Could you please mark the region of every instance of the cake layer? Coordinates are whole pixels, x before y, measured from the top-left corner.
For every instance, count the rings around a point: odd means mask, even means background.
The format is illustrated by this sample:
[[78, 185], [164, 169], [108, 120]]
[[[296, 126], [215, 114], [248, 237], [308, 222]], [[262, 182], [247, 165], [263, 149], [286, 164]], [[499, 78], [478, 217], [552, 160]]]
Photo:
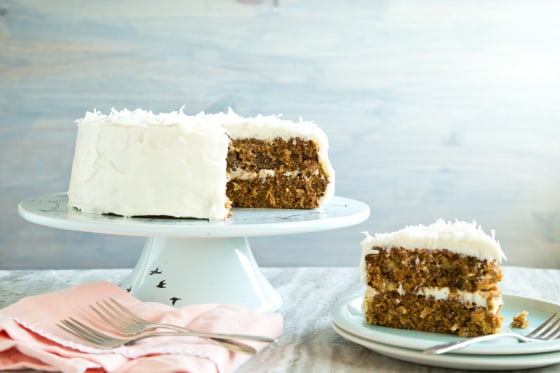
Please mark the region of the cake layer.
[[429, 297], [410, 294], [400, 295], [395, 292], [386, 292], [364, 299], [363, 309], [365, 321], [370, 324], [397, 328], [458, 335], [462, 337], [469, 337], [497, 333], [502, 325], [502, 318], [498, 312], [493, 312], [487, 308], [452, 300], [438, 300], [433, 297]]
[[469, 292], [494, 289], [503, 276], [502, 269], [496, 261], [481, 260], [476, 257], [458, 254], [446, 249], [440, 250], [390, 248], [372, 247], [369, 252], [365, 251], [363, 269], [366, 283], [374, 288], [383, 289], [390, 284], [398, 284], [403, 287], [404, 291], [414, 293], [419, 287], [454, 288]]
[[326, 173], [319, 164], [318, 153], [318, 147], [313, 140], [304, 140], [299, 138], [295, 138], [288, 140], [277, 138], [270, 140], [260, 140], [252, 138], [233, 140], [230, 146], [228, 154], [228, 171], [234, 171], [240, 169], [250, 172], [262, 169], [274, 170], [281, 173], [298, 170], [310, 174], [317, 174], [321, 173], [326, 179]]
[[310, 180], [301, 175], [290, 177], [279, 175], [281, 176], [272, 176], [265, 179], [255, 179], [230, 181], [227, 185], [227, 195], [231, 200], [233, 205], [239, 207], [264, 208], [275, 208], [290, 209], [292, 208], [305, 209], [315, 208], [319, 206], [319, 197], [316, 192], [316, 188], [319, 190], [324, 188], [324, 180], [319, 179], [315, 180]]

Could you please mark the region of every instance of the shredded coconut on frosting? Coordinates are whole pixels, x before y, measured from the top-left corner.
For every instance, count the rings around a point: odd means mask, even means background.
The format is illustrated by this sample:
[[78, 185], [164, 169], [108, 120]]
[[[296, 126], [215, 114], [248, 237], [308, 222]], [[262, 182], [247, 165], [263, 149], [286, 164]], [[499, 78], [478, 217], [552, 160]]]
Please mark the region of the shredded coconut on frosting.
[[392, 247], [401, 247], [407, 249], [444, 249], [461, 254], [477, 257], [481, 259], [492, 259], [499, 262], [507, 258], [501, 249], [500, 243], [495, 238], [495, 233], [492, 229], [491, 235], [486, 234], [478, 224], [474, 221], [470, 223], [462, 221], [446, 222], [439, 218], [435, 223], [427, 226], [422, 225], [412, 226], [408, 226], [400, 230], [390, 233], [378, 233], [373, 236], [365, 231], [366, 237], [361, 243], [363, 251], [369, 250], [373, 247], [391, 248]]

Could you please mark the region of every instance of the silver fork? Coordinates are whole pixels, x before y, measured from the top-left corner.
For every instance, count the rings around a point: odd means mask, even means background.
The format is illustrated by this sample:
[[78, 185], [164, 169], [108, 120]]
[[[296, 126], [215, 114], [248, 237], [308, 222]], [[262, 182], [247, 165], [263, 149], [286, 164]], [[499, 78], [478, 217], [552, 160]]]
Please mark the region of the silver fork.
[[163, 328], [182, 332], [186, 332], [200, 337], [256, 341], [269, 343], [276, 342], [276, 339], [264, 336], [240, 334], [236, 334], [216, 333], [197, 331], [187, 328], [171, 324], [152, 323], [144, 319], [132, 312], [113, 298], [108, 300], [96, 302], [97, 307], [90, 305], [91, 309], [104, 321], [121, 334], [128, 336], [136, 336], [145, 332]]
[[[143, 339], [147, 338], [169, 336], [198, 336], [189, 332], [182, 332], [178, 331], [168, 332], [147, 332], [131, 337], [118, 338], [101, 332], [73, 318], [69, 318], [61, 321], [58, 326], [67, 332], [77, 337], [91, 346], [102, 349], [110, 349], [125, 346], [129, 346]], [[210, 338], [211, 342], [233, 351], [251, 354], [256, 354], [257, 350], [251, 346], [235, 341], [218, 338]]]
[[462, 340], [436, 345], [422, 351], [427, 354], [441, 354], [453, 351], [475, 343], [494, 340], [504, 338], [515, 338], [522, 342], [531, 342], [551, 340], [560, 338], [560, 314], [556, 312], [529, 334], [525, 335], [514, 333], [505, 333], [493, 334]]

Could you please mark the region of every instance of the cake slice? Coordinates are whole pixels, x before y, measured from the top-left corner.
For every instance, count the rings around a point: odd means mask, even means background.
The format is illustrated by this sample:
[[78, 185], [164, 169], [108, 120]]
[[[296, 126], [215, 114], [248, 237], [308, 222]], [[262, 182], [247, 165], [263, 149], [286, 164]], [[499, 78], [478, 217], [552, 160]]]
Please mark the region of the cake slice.
[[439, 220], [428, 226], [412, 226], [390, 233], [370, 235], [366, 232], [366, 238], [361, 242], [362, 250], [361, 268], [366, 287], [363, 303], [363, 311], [366, 323], [403, 329], [450, 334], [467, 337], [497, 333], [502, 325], [500, 313], [503, 303], [498, 284], [503, 275], [500, 263], [505, 257], [493, 234], [488, 236], [477, 224], [458, 221], [452, 223]]

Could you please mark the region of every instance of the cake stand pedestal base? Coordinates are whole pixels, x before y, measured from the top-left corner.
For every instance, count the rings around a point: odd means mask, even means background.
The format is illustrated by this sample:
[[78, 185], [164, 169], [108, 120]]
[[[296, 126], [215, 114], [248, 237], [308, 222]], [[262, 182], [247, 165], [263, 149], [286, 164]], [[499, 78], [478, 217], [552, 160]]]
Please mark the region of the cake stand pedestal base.
[[281, 297], [264, 276], [255, 260], [247, 237], [207, 238], [166, 238], [152, 237], [147, 240], [141, 255], [133, 271], [121, 285], [134, 296], [144, 301], [156, 301], [177, 306], [201, 303], [226, 303], [237, 304], [261, 311], [273, 312], [279, 309], [282, 303]]

